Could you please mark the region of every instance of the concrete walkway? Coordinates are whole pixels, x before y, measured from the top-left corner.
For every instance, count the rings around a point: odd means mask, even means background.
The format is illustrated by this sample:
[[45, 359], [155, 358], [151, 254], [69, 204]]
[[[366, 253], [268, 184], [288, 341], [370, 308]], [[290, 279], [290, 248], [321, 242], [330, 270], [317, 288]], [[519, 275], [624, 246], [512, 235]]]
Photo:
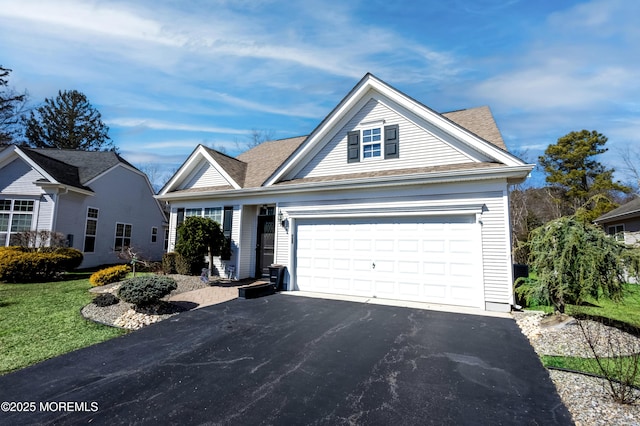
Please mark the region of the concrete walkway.
[[239, 288], [262, 284], [266, 281], [257, 281], [247, 284], [234, 285], [226, 286], [225, 285], [219, 286], [212, 286], [182, 293], [169, 297], [168, 301], [178, 304], [183, 302], [186, 304], [195, 304], [197, 305], [196, 309], [229, 301], [238, 298]]

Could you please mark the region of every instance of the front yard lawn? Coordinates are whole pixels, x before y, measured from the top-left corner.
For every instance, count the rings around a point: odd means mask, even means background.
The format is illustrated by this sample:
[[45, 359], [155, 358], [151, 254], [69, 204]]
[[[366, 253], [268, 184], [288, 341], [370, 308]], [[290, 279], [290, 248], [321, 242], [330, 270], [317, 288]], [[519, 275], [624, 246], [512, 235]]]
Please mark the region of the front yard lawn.
[[22, 284], [12, 284], [0, 283], [0, 375], [74, 350], [101, 342], [126, 333], [126, 331], [98, 324], [84, 319], [80, 314], [81, 308], [91, 302], [92, 298], [88, 290], [91, 286], [89, 282], [87, 273], [72, 273], [66, 275], [66, 280], [46, 283]]

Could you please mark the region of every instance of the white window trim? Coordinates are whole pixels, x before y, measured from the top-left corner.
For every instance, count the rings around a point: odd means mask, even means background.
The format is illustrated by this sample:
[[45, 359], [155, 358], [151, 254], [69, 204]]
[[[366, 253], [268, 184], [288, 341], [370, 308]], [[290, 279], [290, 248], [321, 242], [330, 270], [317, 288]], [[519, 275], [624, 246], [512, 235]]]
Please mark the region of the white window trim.
[[131, 244], [127, 247], [132, 247], [131, 241], [133, 238], [133, 225], [130, 223], [121, 222], [117, 222], [115, 223], [114, 232], [114, 243], [113, 247], [114, 251], [118, 251], [123, 252], [125, 247], [124, 242], [125, 234], [124, 234], [119, 238], [123, 239], [123, 242], [122, 247], [118, 250], [116, 248], [117, 244], [116, 243], [118, 238], [117, 231], [118, 225], [124, 225], [123, 227], [123, 231], [124, 233], [126, 229], [126, 225], [131, 227], [131, 236], [129, 237], [130, 243]]
[[[153, 226], [152, 228], [151, 226], [151, 235], [150, 242], [151, 244], [155, 244], [158, 242], [158, 238], [159, 232], [158, 227]], [[155, 242], [154, 239], [154, 235], [155, 237]]]
[[[87, 206], [85, 217], [85, 220], [83, 236], [83, 244], [82, 248], [84, 254], [91, 254], [95, 253], [95, 249], [97, 240], [98, 230], [98, 224], [100, 216], [100, 209], [91, 206]], [[94, 236], [94, 247], [93, 251], [89, 252], [85, 251], [86, 247], [86, 239], [88, 235], [86, 232], [87, 228], [87, 224], [89, 220], [96, 220], [96, 233], [90, 236]], [[89, 209], [97, 210], [98, 214], [96, 218], [89, 218]]]
[[[6, 234], [7, 235], [5, 245], [6, 246], [10, 245], [11, 239], [11, 235], [21, 232], [26, 232], [24, 231], [12, 231], [11, 229], [13, 225], [14, 216], [17, 214], [24, 215], [31, 215], [31, 219], [29, 229], [29, 231], [33, 231], [36, 229], [37, 221], [38, 220], [34, 221], [34, 217], [38, 218], [36, 214], [37, 210], [37, 204], [36, 200], [32, 199], [24, 198], [3, 198], [3, 200], [8, 200], [10, 203], [10, 209], [0, 211], [0, 213], [7, 214], [9, 215]], [[32, 203], [32, 207], [31, 211], [21, 211], [15, 210], [16, 203], [21, 201], [26, 201]]]
[[[374, 120], [372, 121], [362, 122], [353, 130], [359, 131], [360, 153], [360, 162], [369, 162], [383, 160], [384, 158], [384, 132], [385, 120]], [[369, 130], [380, 128], [380, 140], [373, 142], [367, 142], [366, 145], [380, 144], [380, 155], [373, 157], [365, 158], [364, 153], [365, 142], [364, 141], [364, 131]]]

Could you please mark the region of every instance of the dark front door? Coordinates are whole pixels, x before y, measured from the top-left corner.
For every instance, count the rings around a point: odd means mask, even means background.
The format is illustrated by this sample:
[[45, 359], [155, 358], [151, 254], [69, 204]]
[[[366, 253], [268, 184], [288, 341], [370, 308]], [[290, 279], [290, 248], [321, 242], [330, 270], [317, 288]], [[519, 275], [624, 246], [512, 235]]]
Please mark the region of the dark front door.
[[267, 216], [258, 216], [258, 227], [256, 255], [256, 277], [260, 277], [269, 276], [269, 266], [273, 264], [274, 258], [275, 226], [275, 216], [271, 215]]

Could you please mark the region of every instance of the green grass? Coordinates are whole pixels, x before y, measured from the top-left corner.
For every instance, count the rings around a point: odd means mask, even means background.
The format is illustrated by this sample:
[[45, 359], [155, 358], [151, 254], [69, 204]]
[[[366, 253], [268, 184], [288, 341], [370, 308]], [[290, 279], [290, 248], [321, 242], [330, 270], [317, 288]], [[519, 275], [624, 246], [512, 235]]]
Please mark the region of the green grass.
[[[589, 299], [582, 306], [566, 305], [566, 313], [570, 315], [585, 314], [598, 316], [608, 318], [626, 323], [632, 326], [640, 328], [640, 285], [632, 284], [627, 284], [625, 287], [624, 296], [621, 301], [614, 301], [603, 298], [597, 300], [593, 299]], [[544, 366], [562, 368], [602, 375], [602, 373], [594, 359], [589, 359], [573, 357], [549, 356], [540, 356]], [[613, 368], [613, 362], [619, 363], [622, 362], [622, 369], [626, 368], [626, 363], [637, 362], [637, 357], [622, 357], [616, 360], [602, 358], [606, 368]], [[553, 307], [549, 306], [534, 306], [529, 309], [539, 310], [549, 313], [553, 313]], [[636, 380], [636, 385], [640, 386], [640, 376]]]
[[67, 274], [67, 280], [45, 283], [23, 284], [10, 284], [0, 283], [0, 375], [59, 355], [122, 335], [127, 331], [98, 324], [84, 319], [80, 313], [81, 308], [92, 301], [92, 297], [88, 290], [91, 286], [88, 280], [89, 273]]
[[[624, 322], [633, 326], [640, 328], [640, 285], [634, 284], [625, 284], [623, 300], [619, 301], [614, 301], [603, 298], [595, 299], [587, 299], [584, 304], [579, 306], [573, 305], [567, 305], [565, 310], [568, 315], [575, 315], [581, 313], [599, 316]], [[553, 306], [533, 306], [527, 309], [543, 311], [547, 313], [553, 313]]]
[[[601, 370], [597, 364], [596, 360], [591, 358], [568, 357], [541, 355], [542, 364], [546, 367], [553, 367], [567, 369], [595, 374], [601, 376], [603, 375]], [[625, 372], [632, 371], [633, 363], [638, 361], [637, 357], [628, 356], [616, 359], [600, 358], [604, 368], [608, 371], [621, 371]], [[640, 387], [640, 375], [635, 378], [635, 385]], [[620, 380], [622, 377], [618, 377]]]

